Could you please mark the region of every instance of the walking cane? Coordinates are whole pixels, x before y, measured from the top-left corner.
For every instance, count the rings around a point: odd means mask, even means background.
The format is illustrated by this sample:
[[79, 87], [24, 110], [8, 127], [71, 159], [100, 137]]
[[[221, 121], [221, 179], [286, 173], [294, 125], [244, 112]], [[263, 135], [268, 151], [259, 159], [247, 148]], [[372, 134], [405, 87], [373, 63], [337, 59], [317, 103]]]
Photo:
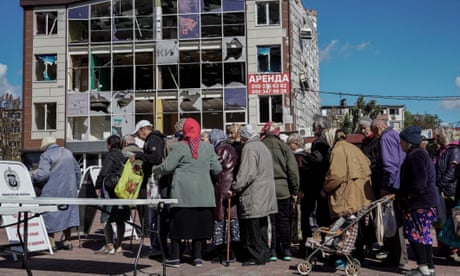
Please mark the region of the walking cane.
[[226, 258], [226, 262], [225, 266], [229, 266], [230, 262], [230, 248], [231, 236], [230, 238], [231, 230], [230, 232], [231, 224], [231, 197], [228, 197], [227, 213], [227, 218], [228, 216], [227, 223], [227, 247]]

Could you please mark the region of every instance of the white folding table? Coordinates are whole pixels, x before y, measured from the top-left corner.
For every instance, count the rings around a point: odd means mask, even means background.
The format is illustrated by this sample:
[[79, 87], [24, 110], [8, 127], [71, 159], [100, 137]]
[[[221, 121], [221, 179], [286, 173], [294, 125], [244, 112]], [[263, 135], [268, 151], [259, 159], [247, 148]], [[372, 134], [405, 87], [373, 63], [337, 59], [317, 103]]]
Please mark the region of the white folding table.
[[[109, 205], [128, 205], [133, 206], [142, 205], [146, 205], [159, 208], [166, 204], [176, 204], [178, 199], [113, 199], [91, 198], [75, 198], [53, 197], [27, 197], [12, 196], [8, 197], [0, 197], [0, 215], [4, 215], [19, 214], [24, 213], [24, 223], [18, 219], [18, 226], [23, 225], [24, 240], [20, 242], [23, 249], [23, 265], [29, 275], [33, 275], [27, 264], [28, 240], [28, 217], [29, 213], [41, 214], [47, 212], [55, 212], [66, 208], [70, 205], [104, 206]], [[134, 264], [134, 275], [136, 275], [137, 267], [144, 240], [143, 225], [142, 226], [141, 241]], [[10, 206], [14, 204], [17, 206]]]

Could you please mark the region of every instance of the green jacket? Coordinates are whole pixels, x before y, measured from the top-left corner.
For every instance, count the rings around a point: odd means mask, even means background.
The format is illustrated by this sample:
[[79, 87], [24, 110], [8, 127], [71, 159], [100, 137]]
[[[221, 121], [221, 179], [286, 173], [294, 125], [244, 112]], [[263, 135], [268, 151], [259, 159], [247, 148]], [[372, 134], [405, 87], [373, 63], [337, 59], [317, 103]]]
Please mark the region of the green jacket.
[[270, 135], [265, 137], [262, 141], [265, 144], [272, 154], [276, 192], [277, 200], [287, 199], [292, 195], [297, 195], [299, 188], [299, 179], [298, 166], [294, 154], [287, 144], [282, 141], [278, 136]]
[[171, 198], [178, 199], [178, 204], [175, 204], [171, 207], [215, 207], [214, 185], [211, 179], [211, 175], [217, 176], [222, 170], [221, 164], [218, 160], [212, 145], [204, 142], [200, 142], [198, 153], [198, 159], [193, 159], [191, 153], [190, 147], [181, 140], [173, 145], [166, 159], [159, 165], [153, 169], [153, 174], [162, 175], [173, 173], [173, 179], [171, 185]]

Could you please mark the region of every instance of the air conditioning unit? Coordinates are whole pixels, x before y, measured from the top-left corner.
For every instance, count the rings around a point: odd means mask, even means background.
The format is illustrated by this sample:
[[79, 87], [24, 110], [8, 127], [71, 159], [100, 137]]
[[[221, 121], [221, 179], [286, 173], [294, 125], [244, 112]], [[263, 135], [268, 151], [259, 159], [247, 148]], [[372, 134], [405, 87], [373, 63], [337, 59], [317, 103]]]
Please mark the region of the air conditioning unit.
[[431, 129], [422, 129], [421, 134], [421, 135], [423, 138], [424, 139], [433, 139], [435, 138], [433, 134], [433, 130]]
[[298, 134], [302, 137], [309, 137], [313, 136], [312, 129], [309, 127], [302, 127], [298, 129]]
[[300, 39], [312, 39], [312, 30], [309, 28], [302, 28], [300, 31]]

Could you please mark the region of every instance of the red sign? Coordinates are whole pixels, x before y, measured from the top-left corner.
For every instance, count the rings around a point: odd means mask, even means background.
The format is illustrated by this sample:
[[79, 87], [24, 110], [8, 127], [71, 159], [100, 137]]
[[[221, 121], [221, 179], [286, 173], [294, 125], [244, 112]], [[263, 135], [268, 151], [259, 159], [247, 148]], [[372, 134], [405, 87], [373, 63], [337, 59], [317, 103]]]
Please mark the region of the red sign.
[[280, 73], [276, 74], [248, 74], [248, 94], [261, 95], [269, 95], [290, 94], [290, 84], [289, 73]]

